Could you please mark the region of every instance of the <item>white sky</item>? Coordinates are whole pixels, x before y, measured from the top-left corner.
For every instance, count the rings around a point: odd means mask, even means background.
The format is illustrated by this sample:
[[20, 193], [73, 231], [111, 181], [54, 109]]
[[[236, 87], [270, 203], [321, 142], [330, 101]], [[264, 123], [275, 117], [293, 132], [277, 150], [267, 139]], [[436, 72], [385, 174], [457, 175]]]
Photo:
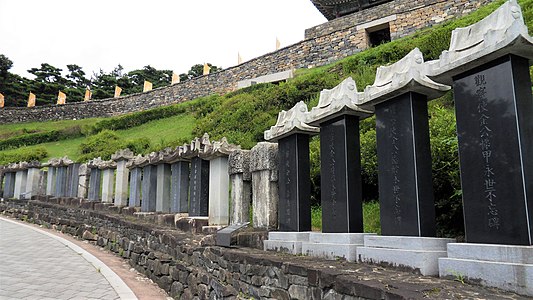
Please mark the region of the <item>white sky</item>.
[[33, 77], [25, 71], [44, 62], [67, 71], [66, 64], [79, 64], [88, 76], [101, 68], [107, 73], [120, 63], [126, 72], [149, 65], [158, 69], [170, 69], [182, 74], [194, 64], [207, 62], [226, 68], [237, 64], [238, 51], [245, 61], [275, 50], [276, 36], [283, 47], [303, 40], [305, 29], [327, 21], [312, 4], [310, 0], [153, 0], [145, 1], [129, 0], [0, 0], [0, 52], [14, 62], [11, 72], [27, 77]]

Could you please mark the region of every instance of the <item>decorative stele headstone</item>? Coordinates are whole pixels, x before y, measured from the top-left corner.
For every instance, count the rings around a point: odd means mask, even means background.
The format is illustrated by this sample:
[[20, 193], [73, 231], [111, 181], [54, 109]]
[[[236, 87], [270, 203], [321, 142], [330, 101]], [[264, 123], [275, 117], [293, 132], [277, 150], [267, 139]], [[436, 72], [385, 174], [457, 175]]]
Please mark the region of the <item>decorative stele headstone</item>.
[[195, 138], [190, 145], [184, 145], [184, 152], [182, 155], [184, 158], [191, 159], [190, 184], [190, 190], [189, 195], [190, 199], [189, 206], [189, 217], [208, 217], [209, 203], [209, 161], [203, 159], [199, 157], [200, 153], [204, 152], [206, 147], [210, 146], [209, 136], [205, 133], [202, 138]]
[[150, 160], [147, 156], [146, 159], [139, 164], [138, 166], [143, 168], [142, 187], [141, 212], [156, 212], [156, 204], [157, 182], [157, 166], [150, 164]]
[[85, 92], [84, 99], [84, 101], [90, 101], [92, 96], [92, 91], [91, 93], [90, 89], [87, 88]]
[[115, 170], [117, 166], [114, 161], [110, 160], [111, 161], [102, 161], [98, 168], [102, 171], [102, 189], [101, 198], [103, 203], [113, 203], [114, 194], [115, 180], [114, 176]]
[[26, 188], [26, 184], [28, 171], [27, 166], [28, 168], [28, 163], [26, 162], [19, 162], [12, 167], [15, 171], [14, 197], [16, 199], [23, 199], [25, 198]]
[[358, 259], [363, 262], [384, 263], [392, 265], [408, 267], [417, 270], [423, 275], [438, 275], [438, 259], [447, 255], [446, 246], [454, 240], [436, 238], [435, 213], [431, 174], [431, 161], [427, 104], [427, 100], [437, 98], [451, 87], [433, 82], [426, 75], [426, 66], [420, 49], [416, 48], [406, 56], [392, 65], [378, 68], [374, 84], [365, 88], [365, 102], [360, 106], [370, 108], [375, 108], [376, 122], [380, 210], [382, 236], [364, 236], [364, 247], [357, 247]]
[[62, 105], [66, 103], [66, 94], [60, 91], [58, 93], [57, 103], [58, 105]]
[[78, 179], [78, 192], [77, 197], [83, 199], [87, 199], [88, 195], [88, 191], [90, 174], [90, 168], [88, 168], [87, 164], [81, 164], [79, 168], [78, 174], [79, 178]]
[[152, 90], [152, 86], [153, 86], [151, 82], [145, 80], [144, 83], [143, 88], [143, 92], [151, 91]]
[[55, 197], [67, 197], [68, 178], [69, 176], [68, 171], [68, 167], [74, 162], [66, 157], [63, 157], [57, 161], [56, 168], [56, 174], [55, 193]]
[[115, 98], [116, 98], [120, 97], [122, 89], [123, 88], [118, 87], [120, 86], [115, 86], [114, 97]]
[[25, 191], [25, 199], [31, 199], [32, 196], [37, 196], [39, 192], [39, 184], [41, 177], [41, 164], [37, 161], [33, 161], [29, 163], [28, 162], [27, 169], [28, 171], [27, 175]]
[[78, 197], [79, 179], [79, 169], [81, 164], [77, 163], [72, 163], [74, 164], [69, 165], [67, 171], [68, 176], [67, 179], [67, 197], [74, 198]]
[[28, 98], [28, 103], [27, 107], [34, 107], [36, 102], [36, 95], [30, 92]]
[[279, 200], [278, 187], [278, 145], [275, 143], [261, 142], [252, 148], [250, 155], [250, 170], [252, 174], [252, 187], [253, 225], [257, 228], [276, 229], [278, 224], [277, 218], [278, 214], [278, 204]]
[[533, 38], [529, 36], [523, 20], [521, 10], [516, 1], [508, 1], [497, 10], [481, 21], [468, 27], [455, 29], [452, 33], [450, 49], [442, 53], [439, 60], [430, 63], [429, 75], [437, 82], [453, 82], [456, 113], [466, 238], [466, 242], [520, 245], [533, 245], [533, 117], [533, 105], [529, 67], [533, 62]]
[[311, 230], [311, 219], [310, 196], [311, 189], [310, 176], [309, 147], [309, 136], [318, 134], [321, 129], [305, 124], [305, 118], [308, 111], [307, 106], [304, 102], [300, 102], [288, 111], [283, 111], [279, 113], [277, 123], [264, 133], [265, 141], [278, 141], [279, 175], [279, 199], [278, 218], [280, 231], [294, 231], [299, 232]]
[[141, 197], [142, 175], [142, 165], [147, 162], [147, 158], [141, 155], [138, 155], [133, 158], [129, 160], [126, 166], [130, 171], [129, 197], [128, 207], [141, 207]]
[[56, 166], [55, 168], [56, 162], [54, 161], [58, 160], [56, 158], [52, 158], [46, 163], [41, 166], [49, 168], [48, 169], [47, 174], [46, 187], [45, 194], [51, 196], [55, 194], [55, 190], [56, 170]]
[[427, 76], [423, 56], [419, 49], [415, 48], [406, 56], [392, 65], [378, 68], [374, 84], [365, 88], [365, 101], [362, 107], [375, 108], [377, 142], [379, 194], [381, 222], [382, 235], [397, 236], [417, 236], [434, 237], [436, 233], [434, 200], [431, 175], [431, 158], [427, 104], [427, 100], [442, 96], [451, 87], [433, 82]]
[[360, 119], [370, 116], [373, 112], [361, 108], [357, 105], [363, 102], [363, 93], [358, 93], [355, 81], [350, 77], [331, 90], [322, 90], [318, 106], [312, 108], [306, 119], [306, 123], [313, 126], [320, 125], [321, 180], [322, 222], [322, 232], [327, 233], [358, 233], [363, 232], [362, 208], [362, 190], [360, 156], [359, 125]]
[[111, 159], [115, 162], [117, 166], [116, 173], [115, 197], [114, 202], [115, 206], [128, 206], [128, 196], [129, 192], [128, 190], [129, 186], [128, 182], [129, 176], [129, 170], [126, 166], [129, 160], [130, 160], [134, 157], [134, 153], [128, 149], [124, 149], [118, 151], [111, 156]]
[[7, 199], [15, 197], [14, 196], [14, 192], [15, 182], [16, 172], [14, 169], [14, 164], [9, 164], [4, 170], [4, 178], [3, 194], [3, 198]]
[[100, 164], [103, 162], [100, 157], [88, 161], [87, 165], [90, 170], [89, 184], [88, 195], [88, 201], [99, 201], [100, 199], [101, 186], [102, 174], [101, 170], [99, 168]]
[[208, 145], [206, 147], [203, 152], [200, 153], [200, 157], [208, 160], [210, 165], [209, 170], [209, 225], [212, 226], [220, 226], [229, 225], [229, 221], [230, 217], [229, 212], [229, 169], [228, 156], [234, 151], [240, 149], [240, 146], [229, 144], [226, 138], [223, 138], [219, 141], [215, 141]]
[[250, 222], [250, 204], [252, 200], [252, 195], [251, 184], [252, 178], [249, 166], [250, 164], [250, 150], [235, 150], [229, 156], [229, 170], [231, 190], [231, 203], [230, 224], [240, 224]]
[[150, 164], [155, 166], [156, 171], [156, 212], [170, 213], [170, 200], [171, 178], [171, 166], [163, 160], [165, 150], [162, 151], [150, 153], [148, 157]]
[[170, 196], [170, 213], [187, 213], [188, 211], [189, 176], [189, 160], [181, 156], [185, 151], [183, 146], [179, 146], [174, 149], [168, 149], [163, 154], [163, 160], [171, 166]]

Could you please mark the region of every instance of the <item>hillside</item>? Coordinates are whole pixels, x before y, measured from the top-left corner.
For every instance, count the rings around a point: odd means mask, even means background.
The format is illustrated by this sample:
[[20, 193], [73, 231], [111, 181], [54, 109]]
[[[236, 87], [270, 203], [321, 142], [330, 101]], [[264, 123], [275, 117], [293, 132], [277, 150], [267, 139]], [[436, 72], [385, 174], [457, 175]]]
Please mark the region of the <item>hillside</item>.
[[[335, 87], [343, 79], [352, 75], [360, 90], [374, 81], [376, 67], [398, 61], [415, 47], [420, 48], [426, 60], [437, 59], [443, 50], [448, 49], [451, 32], [454, 28], [467, 26], [480, 20], [504, 2], [497, 1], [465, 17], [419, 32], [414, 35], [369, 49], [330, 65], [318, 68], [298, 71], [295, 78], [279, 85], [269, 84], [260, 84], [222, 96], [214, 95], [179, 104], [112, 118], [4, 125], [0, 126], [0, 164], [24, 160], [40, 160], [67, 155], [72, 159], [83, 161], [98, 156], [108, 160], [112, 153], [121, 148], [128, 147], [138, 153], [144, 154], [170, 146], [177, 146], [207, 132], [214, 140], [225, 136], [231, 142], [248, 149], [263, 139], [263, 131], [275, 124], [279, 110], [290, 108], [300, 101], [304, 101], [311, 107], [317, 104], [319, 92], [323, 89]], [[433, 177], [440, 234], [459, 234], [462, 230], [461, 192], [458, 172], [457, 143], [452, 93], [430, 103], [430, 129], [433, 164]], [[374, 117], [361, 122], [361, 149], [365, 200], [377, 199], [377, 168]], [[312, 203], [320, 203], [319, 147], [317, 137], [311, 140]], [[529, 30], [533, 33], [533, 0], [520, 0]]]

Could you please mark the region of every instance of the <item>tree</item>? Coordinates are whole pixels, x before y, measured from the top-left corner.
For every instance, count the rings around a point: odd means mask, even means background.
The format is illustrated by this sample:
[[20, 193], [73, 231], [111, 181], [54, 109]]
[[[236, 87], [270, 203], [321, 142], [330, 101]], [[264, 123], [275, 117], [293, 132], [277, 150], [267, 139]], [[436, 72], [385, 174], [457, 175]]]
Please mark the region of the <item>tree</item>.
[[85, 89], [89, 84], [91, 82], [84, 76], [86, 75], [84, 71], [83, 71], [81, 67], [75, 64], [66, 65], [69, 72], [70, 73], [66, 76], [69, 80], [67, 84], [68, 87], [71, 88]]
[[[204, 65], [202, 64], [194, 64], [186, 74], [184, 73], [180, 74], [180, 81], [184, 81], [204, 75], [203, 74]], [[214, 73], [222, 70], [222, 68], [220, 67], [215, 66], [209, 63], [206, 64], [212, 69], [210, 69], [210, 73]]]

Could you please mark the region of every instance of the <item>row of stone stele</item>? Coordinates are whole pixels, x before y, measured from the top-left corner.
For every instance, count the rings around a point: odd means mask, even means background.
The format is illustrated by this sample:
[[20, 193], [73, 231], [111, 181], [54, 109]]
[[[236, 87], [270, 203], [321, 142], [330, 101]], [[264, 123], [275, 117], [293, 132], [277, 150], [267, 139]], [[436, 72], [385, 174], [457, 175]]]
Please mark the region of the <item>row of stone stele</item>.
[[526, 58], [533, 64], [533, 39], [529, 34], [523, 18], [521, 9], [515, 0], [510, 0], [484, 19], [470, 26], [453, 30], [449, 49], [442, 52], [438, 60], [424, 62], [423, 54], [418, 48], [414, 49], [402, 59], [388, 66], [380, 66], [377, 70], [374, 84], [366, 87], [363, 92], [358, 92], [355, 81], [350, 77], [331, 90], [323, 90], [320, 95], [319, 103], [309, 111], [305, 102], [300, 102], [288, 111], [281, 111], [278, 116], [277, 123], [263, 134], [266, 141], [276, 141], [289, 135], [297, 133], [305, 133], [313, 136], [319, 132], [319, 124], [343, 114], [350, 114], [363, 118], [371, 116], [376, 105], [386, 101], [406, 92], [415, 92], [427, 96], [429, 100], [437, 98], [447, 91], [451, 89], [452, 77], [468, 70], [475, 68], [506, 54], [513, 54]]

